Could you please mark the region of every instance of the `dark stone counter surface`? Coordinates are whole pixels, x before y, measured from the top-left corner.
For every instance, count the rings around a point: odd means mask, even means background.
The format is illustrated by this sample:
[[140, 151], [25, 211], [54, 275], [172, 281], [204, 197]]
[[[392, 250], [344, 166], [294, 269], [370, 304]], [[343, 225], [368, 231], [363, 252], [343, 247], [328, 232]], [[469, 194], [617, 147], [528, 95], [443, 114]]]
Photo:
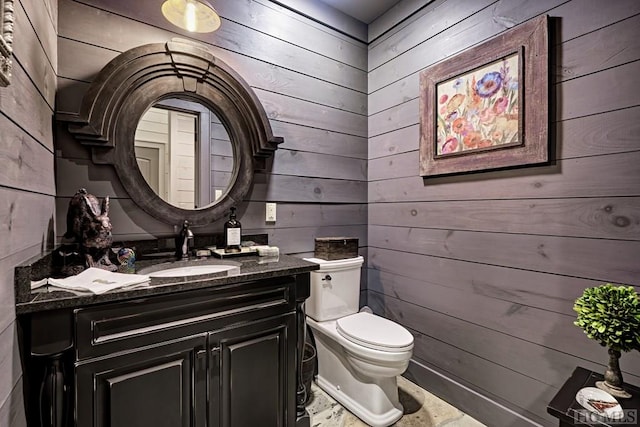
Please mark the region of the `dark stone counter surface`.
[[[151, 278], [149, 286], [115, 290], [99, 295], [60, 290], [47, 286], [31, 290], [31, 282], [56, 275], [53, 260], [53, 251], [36, 258], [15, 268], [16, 315], [65, 308], [72, 308], [114, 301], [121, 301], [129, 299], [180, 292], [196, 289], [221, 286], [243, 282], [304, 273], [319, 269], [318, 265], [293, 256], [281, 255], [277, 257], [239, 256], [223, 260], [237, 262], [240, 268], [234, 271], [185, 277], [167, 278]], [[156, 265], [169, 262], [173, 263], [169, 268], [184, 265], [184, 261], [176, 261], [171, 257], [159, 258], [136, 261], [137, 271]], [[205, 259], [187, 261], [194, 265], [220, 259], [210, 257]]]

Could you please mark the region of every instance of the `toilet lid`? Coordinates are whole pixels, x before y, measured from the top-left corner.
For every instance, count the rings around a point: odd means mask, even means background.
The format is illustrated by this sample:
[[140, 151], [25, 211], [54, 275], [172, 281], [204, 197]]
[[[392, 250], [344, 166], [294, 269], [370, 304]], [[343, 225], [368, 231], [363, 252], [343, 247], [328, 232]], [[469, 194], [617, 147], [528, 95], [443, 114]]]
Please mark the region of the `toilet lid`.
[[368, 348], [385, 351], [402, 351], [411, 349], [413, 346], [413, 337], [410, 332], [400, 325], [390, 320], [365, 312], [361, 312], [341, 318], [336, 321], [337, 330], [344, 338]]

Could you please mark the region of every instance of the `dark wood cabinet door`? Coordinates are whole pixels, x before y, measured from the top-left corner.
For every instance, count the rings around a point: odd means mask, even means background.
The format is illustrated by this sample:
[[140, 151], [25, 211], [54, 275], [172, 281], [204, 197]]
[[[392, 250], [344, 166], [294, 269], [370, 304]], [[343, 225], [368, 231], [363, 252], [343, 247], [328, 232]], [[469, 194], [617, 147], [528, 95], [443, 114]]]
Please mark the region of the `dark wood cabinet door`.
[[210, 377], [211, 393], [210, 406], [211, 426], [234, 427], [282, 427], [295, 425], [295, 350], [295, 314], [290, 314], [262, 320], [215, 334], [211, 340], [217, 346], [213, 349]]
[[169, 343], [117, 356], [77, 365], [76, 370], [77, 379], [76, 396], [76, 421], [78, 427], [204, 427], [206, 423], [206, 406], [207, 336], [203, 335]]

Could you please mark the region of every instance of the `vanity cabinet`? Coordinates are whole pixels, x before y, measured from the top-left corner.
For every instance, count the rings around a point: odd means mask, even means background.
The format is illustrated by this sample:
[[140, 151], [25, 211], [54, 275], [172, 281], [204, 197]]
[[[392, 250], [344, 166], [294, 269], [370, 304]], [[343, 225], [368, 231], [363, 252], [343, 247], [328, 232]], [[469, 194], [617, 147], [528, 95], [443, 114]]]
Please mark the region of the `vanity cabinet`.
[[[306, 297], [307, 274], [250, 281], [165, 295], [151, 296], [23, 316], [20, 320], [28, 332], [31, 356], [37, 348], [49, 348], [49, 358], [60, 365], [41, 383], [31, 381], [33, 386], [28, 406], [39, 408], [46, 419], [42, 425], [89, 427], [193, 427], [292, 426], [296, 424], [299, 394], [296, 367], [301, 303]], [[52, 335], [64, 336], [59, 325], [71, 325], [67, 338], [51, 340]], [[30, 378], [43, 376], [37, 373], [27, 364], [27, 373]], [[54, 352], [51, 341], [66, 343]], [[51, 323], [51, 319], [66, 317], [70, 319]], [[41, 425], [39, 420], [30, 420], [30, 425]], [[41, 349], [38, 356], [47, 356]]]
[[207, 377], [206, 354], [206, 336], [203, 335], [146, 349], [131, 352], [78, 365], [75, 370], [76, 384], [75, 400], [77, 425], [98, 427], [117, 426], [173, 426], [178, 427], [205, 426], [206, 384]]

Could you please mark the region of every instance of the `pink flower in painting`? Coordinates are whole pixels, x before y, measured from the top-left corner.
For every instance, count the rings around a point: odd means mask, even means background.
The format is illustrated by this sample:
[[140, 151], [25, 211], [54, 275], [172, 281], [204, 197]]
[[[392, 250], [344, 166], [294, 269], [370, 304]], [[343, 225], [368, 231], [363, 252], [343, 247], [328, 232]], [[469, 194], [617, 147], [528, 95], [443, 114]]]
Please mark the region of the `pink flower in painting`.
[[440, 109], [440, 114], [441, 116], [445, 116], [447, 113], [446, 106], [443, 105]]
[[439, 102], [440, 104], [444, 104], [448, 99], [448, 95], [446, 94], [444, 94], [440, 97]]
[[483, 139], [478, 143], [477, 148], [484, 148], [489, 147], [493, 145], [491, 140], [485, 139]]
[[464, 138], [463, 141], [464, 146], [468, 149], [472, 149], [477, 148], [482, 139], [482, 135], [479, 132], [476, 131], [468, 133]]
[[503, 136], [503, 132], [500, 130], [495, 130], [494, 132], [493, 130], [492, 136], [491, 134], [492, 139], [498, 143], [502, 140]]
[[488, 108], [484, 108], [486, 109], [481, 110], [479, 115], [481, 123], [489, 123], [493, 121], [495, 117], [495, 115], [492, 110]]
[[497, 115], [499, 115], [505, 112], [509, 102], [507, 98], [505, 97], [499, 97], [496, 101], [493, 106], [493, 112]]
[[458, 118], [453, 121], [452, 127], [452, 131], [459, 134], [462, 133], [466, 126], [467, 122], [465, 118]]
[[454, 137], [449, 137], [446, 142], [442, 145], [441, 152], [443, 154], [451, 153], [456, 151], [458, 147], [458, 139]]

